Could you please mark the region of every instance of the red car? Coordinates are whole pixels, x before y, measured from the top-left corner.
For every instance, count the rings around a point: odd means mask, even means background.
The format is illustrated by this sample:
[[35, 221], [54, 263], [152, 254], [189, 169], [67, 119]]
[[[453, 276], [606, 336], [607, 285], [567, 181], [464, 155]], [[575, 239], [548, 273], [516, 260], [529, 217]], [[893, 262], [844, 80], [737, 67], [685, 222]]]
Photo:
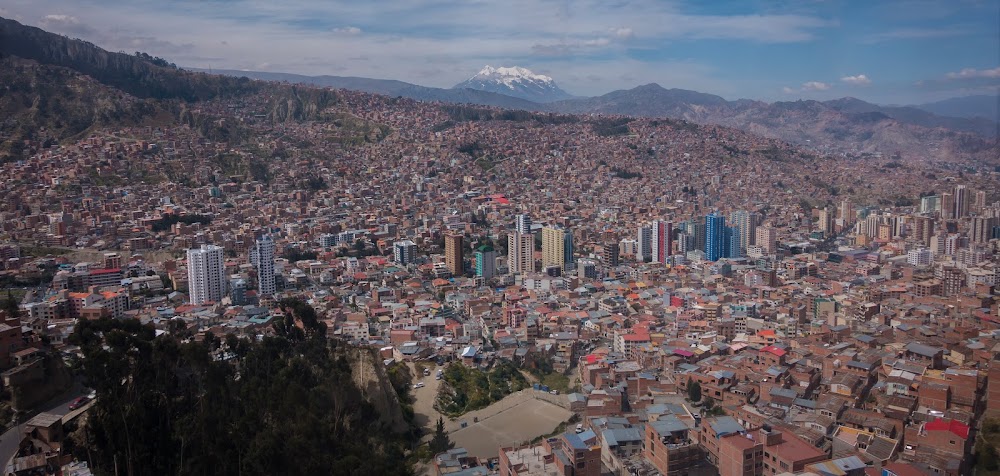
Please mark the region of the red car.
[[72, 401], [69, 406], [69, 410], [75, 410], [81, 407], [90, 401], [90, 398], [86, 396], [81, 396]]

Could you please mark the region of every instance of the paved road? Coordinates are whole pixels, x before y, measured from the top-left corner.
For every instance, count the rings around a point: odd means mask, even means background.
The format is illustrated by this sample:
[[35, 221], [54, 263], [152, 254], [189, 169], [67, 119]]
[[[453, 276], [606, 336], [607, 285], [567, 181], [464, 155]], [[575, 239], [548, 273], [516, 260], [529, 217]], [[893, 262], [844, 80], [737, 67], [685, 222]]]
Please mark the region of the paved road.
[[24, 422], [28, 421], [31, 417], [39, 413], [45, 412], [63, 416], [70, 412], [69, 406], [72, 401], [78, 397], [85, 394], [84, 388], [77, 384], [71, 390], [43, 405], [36, 411], [21, 419], [21, 423], [0, 435], [0, 463], [5, 468], [7, 464], [16, 452]]

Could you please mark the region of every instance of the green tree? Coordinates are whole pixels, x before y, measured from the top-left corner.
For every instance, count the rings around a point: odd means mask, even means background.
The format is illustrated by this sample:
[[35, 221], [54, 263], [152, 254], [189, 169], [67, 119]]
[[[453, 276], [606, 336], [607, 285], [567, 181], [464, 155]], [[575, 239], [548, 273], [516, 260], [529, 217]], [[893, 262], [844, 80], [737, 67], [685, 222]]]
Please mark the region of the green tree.
[[700, 401], [702, 397], [702, 390], [700, 382], [696, 380], [690, 381], [687, 389], [688, 395], [689, 400], [696, 402]]
[[20, 309], [17, 301], [14, 297], [10, 289], [8, 289], [7, 296], [4, 300], [2, 304], [0, 304], [0, 310], [6, 311], [11, 318], [18, 317]]
[[89, 412], [85, 435], [67, 444], [77, 458], [86, 459], [97, 474], [213, 474], [224, 475], [255, 474], [413, 474], [404, 457], [404, 450], [414, 445], [408, 433], [396, 433], [353, 382], [351, 361], [367, 350], [344, 347], [313, 334], [302, 340], [266, 336], [259, 341], [226, 336], [224, 341], [213, 337], [201, 342], [182, 342], [169, 333], [157, 336], [153, 327], [134, 319], [81, 321], [69, 340], [83, 349], [83, 374], [99, 396]]
[[429, 444], [432, 454], [436, 455], [451, 449], [452, 444], [448, 435], [445, 431], [443, 417], [440, 416], [436, 424], [435, 433], [430, 443]]

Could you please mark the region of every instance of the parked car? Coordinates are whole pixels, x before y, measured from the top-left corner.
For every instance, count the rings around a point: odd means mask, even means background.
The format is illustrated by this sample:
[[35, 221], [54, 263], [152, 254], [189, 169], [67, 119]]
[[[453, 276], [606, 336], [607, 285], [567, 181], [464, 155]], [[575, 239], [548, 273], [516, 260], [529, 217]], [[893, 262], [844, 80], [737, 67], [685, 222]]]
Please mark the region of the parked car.
[[415, 389], [421, 388], [425, 386], [426, 385], [422, 382], [419, 382], [413, 385], [414, 390]]
[[557, 390], [552, 390], [551, 389], [550, 394], [555, 395], [559, 395], [559, 391]]
[[69, 405], [69, 410], [75, 410], [81, 407], [90, 401], [90, 398], [86, 396], [81, 396], [72, 401]]

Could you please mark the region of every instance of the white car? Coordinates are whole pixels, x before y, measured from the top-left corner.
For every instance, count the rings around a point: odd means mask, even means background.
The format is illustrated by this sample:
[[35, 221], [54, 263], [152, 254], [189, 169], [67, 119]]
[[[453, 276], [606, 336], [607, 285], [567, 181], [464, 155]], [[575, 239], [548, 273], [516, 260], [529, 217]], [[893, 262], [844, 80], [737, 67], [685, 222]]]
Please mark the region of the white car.
[[420, 382], [413, 385], [414, 390], [415, 389], [421, 388], [425, 386], [426, 385], [422, 382]]

